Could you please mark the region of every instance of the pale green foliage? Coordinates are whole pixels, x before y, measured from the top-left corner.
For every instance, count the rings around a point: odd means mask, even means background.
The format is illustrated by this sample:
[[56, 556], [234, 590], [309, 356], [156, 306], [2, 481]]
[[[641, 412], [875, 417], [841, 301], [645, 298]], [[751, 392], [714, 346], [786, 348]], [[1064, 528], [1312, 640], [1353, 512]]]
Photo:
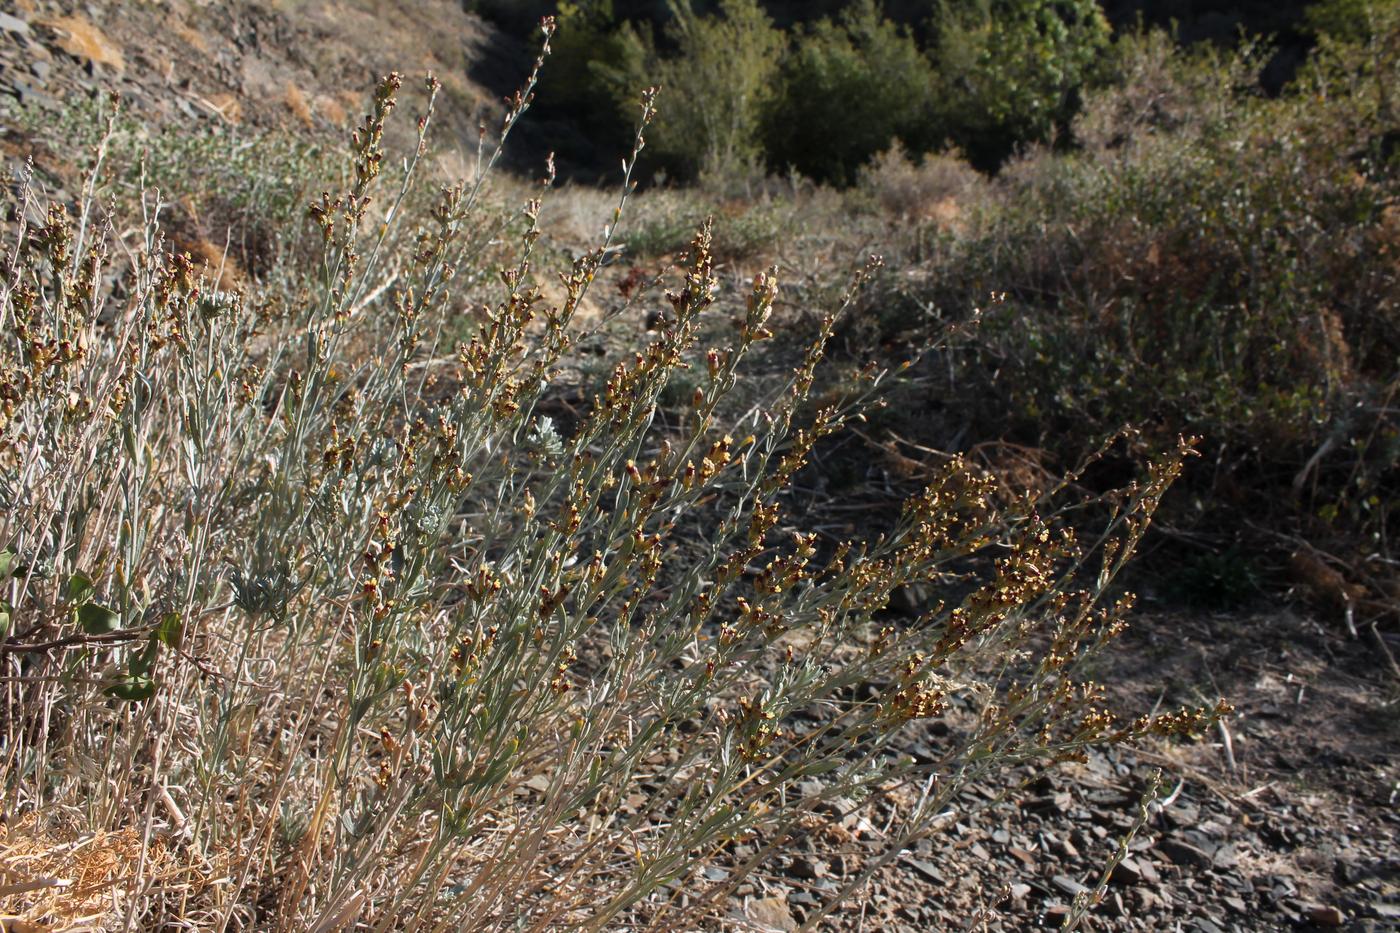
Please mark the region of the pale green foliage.
[[783, 88], [768, 117], [766, 133], [768, 158], [773, 168], [793, 167], [814, 179], [850, 184], [861, 166], [898, 139], [915, 152], [927, 148], [933, 71], [909, 34], [884, 18], [874, 0], [865, 0], [850, 7], [839, 21], [823, 20], [796, 38], [783, 67]]
[[938, 98], [947, 135], [980, 167], [994, 167], [1021, 143], [1048, 141], [1057, 127], [1072, 115], [1078, 94], [1109, 39], [1110, 28], [1096, 0], [982, 0], [973, 4], [941, 4], [935, 23], [937, 45], [933, 52], [939, 75]]
[[1363, 43], [1374, 37], [1384, 36], [1388, 31], [1388, 23], [1393, 23], [1400, 12], [1400, 0], [1324, 0], [1309, 5], [1305, 12], [1305, 20], [1309, 28], [1318, 35], [1330, 37], [1335, 40]]
[[674, 22], [668, 27], [677, 52], [662, 57], [652, 41], [628, 25], [621, 31], [623, 46], [617, 66], [599, 70], [617, 89], [622, 106], [630, 108], [641, 88], [655, 83], [662, 90], [658, 120], [648, 137], [648, 147], [663, 164], [680, 175], [716, 181], [747, 173], [760, 162], [760, 124], [772, 98], [785, 40], [755, 0], [722, 0], [717, 16], [698, 16], [688, 0], [672, 0]]

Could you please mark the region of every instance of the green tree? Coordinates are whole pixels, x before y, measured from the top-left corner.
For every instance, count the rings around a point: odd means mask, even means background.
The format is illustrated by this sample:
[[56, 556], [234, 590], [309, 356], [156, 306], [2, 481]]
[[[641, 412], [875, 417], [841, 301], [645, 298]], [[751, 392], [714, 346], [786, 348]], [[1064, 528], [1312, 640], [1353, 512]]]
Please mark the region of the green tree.
[[1327, 0], [1308, 9], [1307, 21], [1317, 35], [1317, 46], [1306, 66], [1300, 71], [1298, 82], [1305, 92], [1330, 103], [1327, 114], [1339, 123], [1344, 119], [1349, 132], [1366, 136], [1369, 154], [1380, 163], [1400, 164], [1400, 0]]
[[1307, 26], [1314, 34], [1363, 45], [1377, 37], [1385, 35], [1400, 16], [1400, 0], [1323, 0], [1309, 6], [1304, 15]]
[[554, 145], [562, 158], [589, 165], [611, 165], [629, 142], [636, 113], [635, 101], [625, 114], [619, 110], [606, 80], [597, 74], [599, 68], [615, 62], [625, 53], [625, 38], [619, 33], [612, 0], [579, 0], [559, 3], [556, 16], [557, 30], [551, 42], [552, 52], [540, 78], [535, 112], [542, 118], [559, 122], [573, 132], [556, 135]]
[[602, 65], [595, 71], [611, 85], [615, 97], [629, 116], [635, 112], [637, 95], [648, 84], [660, 84], [659, 116], [648, 133], [648, 149], [653, 159], [684, 178], [718, 179], [745, 174], [761, 160], [761, 121], [773, 96], [785, 38], [755, 0], [720, 0], [718, 16], [698, 16], [688, 0], [671, 0], [673, 19], [666, 29], [675, 52], [662, 56], [650, 34], [625, 23], [620, 32], [615, 66]]
[[780, 169], [792, 167], [815, 179], [843, 184], [853, 183], [860, 167], [899, 138], [912, 151], [923, 151], [931, 140], [930, 125], [932, 69], [909, 34], [885, 18], [874, 0], [857, 0], [837, 22], [823, 18], [797, 38], [783, 66], [782, 92], [767, 116], [765, 134], [770, 165]]
[[1080, 92], [1108, 43], [1110, 28], [1096, 0], [974, 0], [961, 3], [941, 3], [931, 26], [938, 79], [937, 92], [939, 116], [945, 138], [960, 148], [979, 169], [994, 169], [1022, 144], [1052, 140], [1057, 128], [1066, 126], [1078, 106]]

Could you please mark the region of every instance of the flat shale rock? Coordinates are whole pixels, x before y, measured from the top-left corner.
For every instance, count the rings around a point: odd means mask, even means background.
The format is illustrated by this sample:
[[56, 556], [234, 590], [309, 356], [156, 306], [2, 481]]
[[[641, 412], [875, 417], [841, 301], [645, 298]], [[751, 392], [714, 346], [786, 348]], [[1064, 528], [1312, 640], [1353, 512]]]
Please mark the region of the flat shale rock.
[[1072, 898], [1082, 894], [1089, 894], [1091, 889], [1068, 875], [1056, 875], [1051, 879], [1054, 886], [1067, 896]]
[[1130, 857], [1126, 857], [1113, 868], [1109, 880], [1111, 884], [1127, 886], [1137, 885], [1144, 880], [1142, 868], [1136, 860]]
[[790, 910], [785, 896], [771, 896], [751, 901], [745, 911], [748, 919], [765, 931], [777, 931], [777, 933], [788, 933], [797, 929], [797, 923]]
[[0, 32], [10, 33], [15, 35], [26, 36], [30, 33], [30, 27], [27, 21], [11, 14], [0, 12]]
[[1346, 923], [1346, 916], [1335, 906], [1324, 905], [1309, 907], [1306, 913], [1309, 920], [1317, 926], [1325, 928], [1340, 928]]
[[1206, 869], [1212, 867], [1214, 860], [1210, 854], [1194, 845], [1179, 839], [1168, 837], [1163, 839], [1158, 843], [1157, 848], [1161, 853], [1175, 864], [1179, 866], [1197, 869]]

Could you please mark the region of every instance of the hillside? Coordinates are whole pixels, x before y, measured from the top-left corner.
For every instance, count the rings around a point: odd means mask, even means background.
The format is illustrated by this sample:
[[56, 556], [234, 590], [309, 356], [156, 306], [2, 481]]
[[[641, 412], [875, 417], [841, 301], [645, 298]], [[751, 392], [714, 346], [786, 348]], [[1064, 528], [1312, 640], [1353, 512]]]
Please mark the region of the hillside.
[[[499, 120], [502, 97], [521, 80], [532, 53], [454, 2], [433, 0], [407, 5], [374, 2], [276, 3], [241, 2], [45, 3], [21, 0], [6, 20], [0, 62], [0, 87], [20, 104], [54, 112], [99, 90], [118, 92], [128, 113], [156, 127], [189, 127], [194, 120], [337, 135], [359, 117], [365, 87], [387, 71], [435, 72], [443, 82], [440, 144], [475, 150], [478, 122]], [[11, 154], [18, 154], [22, 144], [10, 139]]]

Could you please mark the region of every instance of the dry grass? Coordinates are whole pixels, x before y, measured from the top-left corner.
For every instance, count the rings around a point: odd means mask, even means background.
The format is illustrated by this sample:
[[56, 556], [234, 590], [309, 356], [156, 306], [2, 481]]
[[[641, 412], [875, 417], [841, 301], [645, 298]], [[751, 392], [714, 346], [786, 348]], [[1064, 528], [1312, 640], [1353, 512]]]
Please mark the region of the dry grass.
[[323, 94], [315, 97], [313, 103], [315, 112], [334, 127], [343, 127], [348, 125], [350, 118], [344, 102], [336, 95]]
[[166, 842], [160, 839], [143, 840], [140, 832], [132, 826], [112, 831], [79, 829], [74, 818], [42, 819], [30, 813], [11, 826], [0, 828], [0, 928], [9, 931], [96, 931], [119, 927], [129, 902], [128, 881], [138, 861], [144, 861], [146, 877], [168, 897], [192, 896], [211, 880], [210, 872], [181, 865]]
[[303, 92], [296, 83], [289, 81], [285, 85], [283, 100], [288, 110], [303, 126], [310, 127], [314, 125], [314, 116]]
[[72, 15], [40, 20], [38, 24], [57, 32], [59, 49], [75, 57], [120, 71], [124, 70], [125, 62], [122, 53], [102, 31], [90, 21], [80, 16]]
[[171, 20], [170, 27], [173, 34], [185, 45], [203, 54], [208, 54], [210, 50], [209, 44], [202, 32], [191, 26], [181, 18], [177, 17]]
[[248, 277], [235, 258], [224, 248], [203, 237], [198, 238], [180, 245], [196, 260], [201, 273], [220, 289], [226, 291], [234, 291], [248, 284]]
[[228, 92], [219, 92], [208, 96], [203, 101], [214, 114], [227, 123], [236, 125], [242, 122], [243, 116], [243, 104], [238, 95]]

